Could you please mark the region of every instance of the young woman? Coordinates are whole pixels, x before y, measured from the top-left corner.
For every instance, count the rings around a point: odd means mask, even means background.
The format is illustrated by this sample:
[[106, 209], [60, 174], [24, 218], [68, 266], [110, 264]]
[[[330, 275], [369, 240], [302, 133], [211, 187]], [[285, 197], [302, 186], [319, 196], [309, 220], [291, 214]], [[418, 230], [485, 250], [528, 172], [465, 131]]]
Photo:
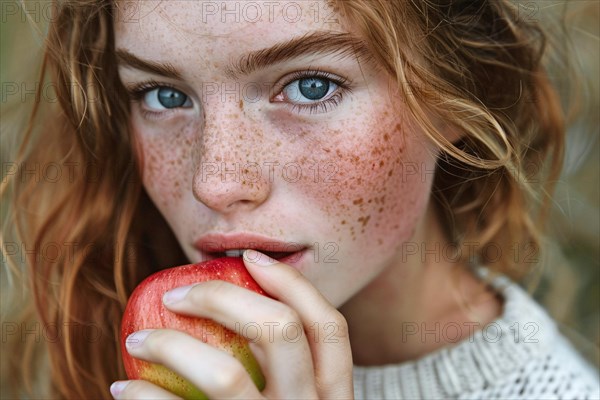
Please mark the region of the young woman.
[[[229, 327], [251, 323], [274, 328], [274, 340], [261, 339], [251, 345], [268, 383], [260, 393], [235, 359], [173, 329], [137, 331], [128, 350], [133, 356], [166, 365], [198, 386], [210, 398], [598, 398], [598, 376], [561, 335], [548, 315], [516, 283], [534, 269], [550, 192], [561, 165], [564, 130], [562, 110], [542, 64], [546, 38], [536, 22], [524, 18], [512, 1], [455, 2], [337, 1], [268, 2], [150, 1], [76, 1], [55, 2], [47, 37], [42, 76], [53, 84], [58, 102], [39, 101], [26, 132], [9, 187], [16, 234], [27, 250], [22, 269], [14, 256], [12, 276], [20, 323], [6, 336], [21, 367], [2, 374], [19, 395], [74, 398], [172, 398], [176, 396], [147, 381], [126, 381], [119, 349], [119, 324], [128, 295], [143, 278], [160, 269], [232, 254], [243, 257], [249, 272], [272, 299], [217, 281], [171, 291], [166, 305], [175, 312], [211, 318]], [[34, 180], [25, 172], [37, 163], [41, 170], [54, 162], [62, 170], [61, 178]], [[305, 331], [299, 340], [286, 340], [281, 327], [299, 323]], [[56, 334], [41, 341], [24, 334], [33, 326]], [[50, 247], [58, 246], [60, 257], [48, 256]]]

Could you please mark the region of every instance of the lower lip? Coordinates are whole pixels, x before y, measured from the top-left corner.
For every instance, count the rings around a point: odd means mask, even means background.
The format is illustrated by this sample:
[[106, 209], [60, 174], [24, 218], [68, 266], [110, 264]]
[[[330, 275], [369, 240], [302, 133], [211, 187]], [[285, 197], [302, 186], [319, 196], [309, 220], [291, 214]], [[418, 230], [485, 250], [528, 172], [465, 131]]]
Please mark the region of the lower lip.
[[307, 252], [308, 249], [305, 248], [297, 252], [291, 254], [277, 261], [290, 265], [298, 269]]

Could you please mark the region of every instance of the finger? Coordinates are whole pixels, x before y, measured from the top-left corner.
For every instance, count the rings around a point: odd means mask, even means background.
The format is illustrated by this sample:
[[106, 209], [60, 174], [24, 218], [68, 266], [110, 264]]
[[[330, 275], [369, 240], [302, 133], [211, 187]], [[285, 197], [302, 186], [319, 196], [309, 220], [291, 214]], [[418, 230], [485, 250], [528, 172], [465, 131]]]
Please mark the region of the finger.
[[266, 379], [267, 386], [263, 392], [266, 396], [273, 395], [280, 397], [293, 393], [295, 397], [307, 398], [316, 397], [313, 362], [302, 322], [295, 311], [283, 303], [230, 283], [216, 280], [204, 282], [186, 288], [188, 293], [177, 296], [178, 301], [173, 302], [173, 296], [165, 295], [166, 307], [175, 312], [211, 319], [247, 338], [253, 344], [252, 349]]
[[166, 400], [181, 399], [181, 398], [162, 388], [147, 381], [141, 380], [131, 380], [129, 381], [117, 381], [112, 384], [110, 388], [110, 391], [114, 399], [120, 400], [123, 399], [149, 399]]
[[249, 272], [261, 287], [271, 295], [297, 312], [306, 332], [313, 359], [317, 384], [320, 396], [326, 398], [353, 398], [352, 370], [353, 366], [347, 323], [343, 316], [297, 269], [273, 259], [263, 254], [251, 250], [244, 253], [244, 261]]
[[257, 399], [262, 397], [249, 375], [240, 362], [232, 356], [182, 332], [168, 329], [149, 329], [147, 330], [139, 331], [129, 336], [126, 341], [127, 351], [133, 356], [144, 360], [161, 364], [187, 379], [201, 390], [210, 398], [253, 399]]

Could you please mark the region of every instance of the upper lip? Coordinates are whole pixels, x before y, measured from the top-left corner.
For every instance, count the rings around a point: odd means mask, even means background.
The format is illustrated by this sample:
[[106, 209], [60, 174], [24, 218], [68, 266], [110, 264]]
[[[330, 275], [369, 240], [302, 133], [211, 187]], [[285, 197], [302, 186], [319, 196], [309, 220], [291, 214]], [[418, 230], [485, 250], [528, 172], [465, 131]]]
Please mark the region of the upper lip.
[[207, 234], [203, 236], [194, 243], [194, 246], [203, 253], [215, 253], [233, 249], [252, 249], [264, 252], [275, 252], [279, 253], [284, 252], [294, 253], [308, 247], [298, 242], [286, 242], [264, 236], [249, 233], [219, 234]]

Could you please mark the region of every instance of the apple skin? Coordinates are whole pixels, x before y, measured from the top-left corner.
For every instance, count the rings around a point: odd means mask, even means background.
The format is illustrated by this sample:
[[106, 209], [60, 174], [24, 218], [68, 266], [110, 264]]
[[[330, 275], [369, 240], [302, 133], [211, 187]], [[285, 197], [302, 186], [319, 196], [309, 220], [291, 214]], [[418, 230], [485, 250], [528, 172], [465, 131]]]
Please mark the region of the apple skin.
[[164, 388], [185, 399], [207, 399], [206, 395], [184, 378], [164, 366], [135, 358], [128, 354], [125, 345], [126, 338], [137, 330], [168, 328], [182, 331], [232, 355], [239, 360], [246, 369], [259, 390], [263, 390], [266, 383], [259, 365], [249, 348], [247, 339], [226, 328], [210, 319], [194, 317], [177, 314], [169, 310], [163, 305], [162, 298], [165, 292], [174, 288], [211, 280], [223, 280], [267, 296], [247, 271], [241, 258], [225, 257], [209, 261], [162, 270], [148, 277], [136, 287], [129, 299], [123, 316], [121, 328], [121, 349], [124, 366], [129, 379], [144, 379]]

